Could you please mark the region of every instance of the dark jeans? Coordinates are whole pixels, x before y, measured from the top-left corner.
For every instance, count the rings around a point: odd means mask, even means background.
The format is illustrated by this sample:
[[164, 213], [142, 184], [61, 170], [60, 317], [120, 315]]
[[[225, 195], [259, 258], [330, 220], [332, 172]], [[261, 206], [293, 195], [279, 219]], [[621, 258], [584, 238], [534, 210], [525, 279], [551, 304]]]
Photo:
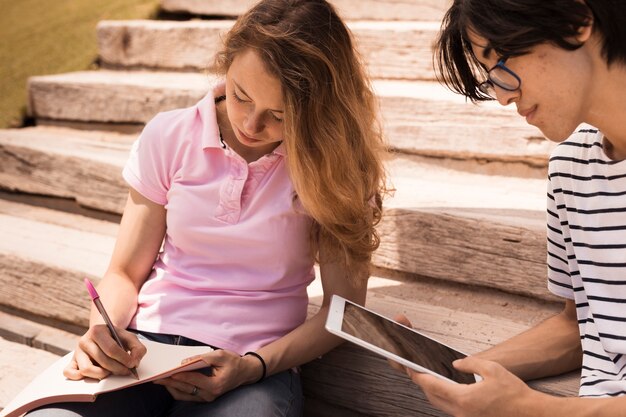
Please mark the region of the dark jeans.
[[[163, 386], [150, 383], [146, 383], [116, 391], [99, 395], [94, 403], [62, 403], [49, 405], [28, 413], [28, 417], [198, 417], [298, 417], [302, 415], [303, 399], [299, 375], [290, 370], [273, 375], [258, 383], [242, 386], [219, 397], [215, 401], [208, 403], [181, 401], [175, 400]], [[203, 343], [180, 336], [139, 332], [139, 337], [165, 343], [183, 345], [203, 345]]]

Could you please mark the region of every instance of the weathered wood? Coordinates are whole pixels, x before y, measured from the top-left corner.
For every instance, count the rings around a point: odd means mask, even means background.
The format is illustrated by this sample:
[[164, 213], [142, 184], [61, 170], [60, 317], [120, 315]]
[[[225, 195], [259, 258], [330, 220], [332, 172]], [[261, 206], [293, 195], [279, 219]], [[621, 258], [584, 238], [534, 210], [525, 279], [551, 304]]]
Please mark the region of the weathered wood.
[[[426, 172], [419, 171], [420, 165], [416, 164], [391, 172], [401, 174], [404, 180], [398, 182], [398, 196], [391, 199], [379, 229], [382, 244], [372, 260], [376, 266], [444, 280], [453, 280], [552, 300], [545, 287], [545, 262], [544, 189], [543, 180], [535, 192], [516, 187], [514, 181], [505, 179], [500, 186], [495, 178], [464, 173], [444, 174], [444, 170], [428, 167]], [[123, 135], [101, 140], [99, 134], [71, 133], [65, 130], [55, 130], [53, 135], [39, 136], [40, 128], [0, 132], [0, 187], [22, 191], [73, 198], [88, 207], [121, 214], [128, 187], [120, 177], [132, 139]], [[391, 168], [404, 161], [397, 159], [387, 162]], [[505, 201], [498, 190], [510, 188]], [[525, 186], [534, 183], [527, 179], [519, 180]], [[502, 211], [518, 207], [527, 211]]]
[[355, 37], [357, 47], [362, 56], [371, 77], [379, 79], [422, 80], [436, 80], [433, 67], [432, 52], [432, 46], [440, 26], [440, 22], [368, 22], [356, 21], [348, 23], [349, 28]]
[[[89, 302], [84, 296], [82, 278], [87, 275], [95, 279], [103, 272], [112, 249], [114, 225], [103, 227], [103, 222], [65, 213], [57, 217], [57, 213], [43, 208], [22, 209], [20, 204], [0, 201], [0, 230], [12, 240], [0, 247], [0, 304], [25, 313], [62, 324], [69, 323], [86, 327]], [[414, 282], [401, 282], [373, 277], [370, 281], [367, 306], [390, 317], [401, 312], [412, 321], [415, 327], [467, 353], [483, 350], [522, 331], [535, 322], [544, 319], [556, 311], [555, 304], [538, 302], [502, 292], [487, 292], [463, 286], [452, 287], [442, 281]], [[357, 415], [371, 416], [406, 415], [442, 416], [425, 402], [417, 388], [403, 375], [393, 370], [378, 356], [349, 344], [345, 344], [304, 367], [303, 375], [306, 396], [312, 400], [350, 410]], [[538, 387], [556, 394], [572, 393], [576, 387], [575, 378], [556, 378]], [[319, 278], [310, 292], [310, 314], [315, 314], [321, 303]], [[350, 395], [356, 389], [366, 397], [356, 399]], [[459, 304], [459, 300], [465, 300], [465, 305]]]
[[205, 95], [215, 78], [198, 74], [135, 72], [87, 71], [66, 74], [31, 77], [28, 82], [29, 99], [29, 114], [37, 117], [62, 120], [107, 122], [112, 123], [144, 123], [152, 118], [158, 112], [193, 105]]
[[179, 22], [175, 21], [164, 21], [142, 20], [140, 21], [101, 21], [97, 27], [97, 33], [100, 60], [104, 66], [136, 68], [152, 68], [176, 70], [211, 70], [215, 55], [221, 44], [221, 37], [233, 24], [232, 20], [201, 21], [197, 20]]
[[[459, 210], [444, 209], [435, 211], [426, 209], [418, 210], [394, 209], [388, 210], [379, 228], [382, 244], [374, 256], [374, 264], [391, 269], [411, 272], [436, 278], [453, 280], [474, 285], [481, 285], [540, 298], [555, 299], [546, 289], [546, 241], [544, 216], [539, 213], [513, 213], [509, 216], [489, 216], [489, 212], [468, 214]], [[454, 265], [458, 273], [451, 273], [450, 265]]]
[[[63, 226], [54, 220], [55, 212], [49, 211], [49, 221], [0, 214], [0, 227], [4, 235], [13, 237], [0, 245], [0, 263], [3, 271], [0, 276], [0, 304], [54, 321], [70, 323], [80, 326], [86, 326], [89, 303], [84, 297], [82, 279], [86, 276], [96, 279], [104, 273], [113, 247], [114, 238], [108, 230], [106, 234], [92, 231], [94, 221], [75, 215], [75, 226]], [[436, 304], [425, 302], [414, 306], [414, 298], [409, 296], [419, 290], [410, 290], [418, 284], [402, 283], [403, 291], [392, 296], [385, 295], [384, 287], [377, 288], [369, 294], [368, 302], [376, 306], [383, 314], [393, 315], [401, 311], [411, 318], [417, 317], [414, 326], [442, 338], [453, 345], [462, 346], [469, 352], [481, 350], [523, 330], [530, 323], [521, 321], [537, 317], [521, 313], [517, 319], [498, 317], [498, 325], [493, 326], [493, 317], [479, 312], [457, 312], [455, 308], [446, 308], [441, 305], [446, 302], [444, 298], [433, 299]], [[491, 305], [491, 296], [477, 296], [476, 304], [492, 311], [499, 311]], [[514, 298], [503, 293], [497, 296], [499, 301], [511, 302]], [[534, 308], [550, 314], [554, 310], [549, 306], [540, 308]], [[319, 303], [319, 299], [311, 298], [312, 305]], [[34, 293], [37, 297], [37, 303], [31, 303]], [[428, 286], [420, 292], [433, 291]], [[15, 282], [20, 282], [20, 286], [10, 285]], [[465, 295], [472, 290], [465, 289]], [[102, 226], [95, 224], [99, 231]], [[4, 203], [11, 206], [17, 203]], [[436, 281], [431, 285], [436, 288]]]
[[[215, 55], [222, 45], [221, 37], [234, 23], [230, 20], [197, 21], [167, 21], [137, 20], [135, 21], [103, 21], [98, 24], [97, 31], [100, 60], [104, 67], [121, 68], [151, 68], [163, 70], [177, 70], [214, 71], [214, 61]], [[431, 45], [439, 28], [439, 22], [387, 22], [355, 21], [348, 23], [371, 76], [377, 78], [421, 80], [434, 80]]]
[[[425, 398], [420, 389], [403, 374], [391, 369], [386, 360], [375, 354], [352, 344], [346, 343], [340, 347], [326, 354], [322, 359], [314, 361], [304, 366], [302, 373], [305, 396], [328, 402], [372, 416], [388, 417], [433, 416], [441, 417], [446, 415], [433, 407]], [[537, 389], [558, 396], [577, 396], [579, 376], [573, 373], [558, 377], [534, 382], [533, 386]], [[359, 394], [355, 400], [355, 393]]]
[[120, 214], [123, 209], [128, 188], [122, 178], [121, 173], [123, 165], [127, 159], [132, 141], [137, 136], [132, 136], [72, 131], [65, 129], [34, 129], [0, 130], [0, 188], [24, 192], [76, 199], [79, 204], [89, 207]]
[[22, 344], [9, 341], [0, 338], [0, 368], [3, 372], [0, 372], [0, 409], [4, 408], [20, 391], [24, 387], [37, 375], [58, 359], [57, 355]]
[[[406, 153], [460, 159], [519, 162], [545, 167], [552, 144], [545, 139], [536, 128], [527, 125], [512, 108], [505, 108], [491, 103], [480, 106], [473, 105], [434, 82], [396, 82], [379, 80], [373, 84], [380, 100], [385, 134], [391, 147]], [[158, 112], [191, 105], [201, 98], [208, 89], [209, 77], [196, 74], [178, 73], [155, 73], [116, 71], [95, 71], [36, 77], [30, 79], [31, 114], [38, 119], [48, 119], [118, 123], [145, 123]]]
[[31, 321], [18, 316], [0, 311], [0, 338], [33, 347], [53, 353], [57, 355], [63, 355], [74, 349], [78, 340], [79, 336], [56, 328]]
[[[347, 408], [372, 416], [444, 416], [441, 412], [435, 409], [428, 403], [419, 389], [404, 375], [392, 370], [384, 358], [350, 343], [345, 343], [321, 358], [303, 366], [303, 379], [306, 396]], [[542, 317], [528, 321], [522, 312], [512, 319], [505, 319], [495, 310], [469, 313], [441, 305], [431, 293], [422, 295], [418, 301], [411, 300], [411, 285], [400, 284], [392, 297], [387, 288], [369, 290], [366, 305], [373, 310], [390, 317], [400, 313], [407, 315], [415, 328], [466, 353], [474, 353], [485, 349], [517, 334], [536, 322], [554, 313], [548, 304], [543, 307], [527, 306], [528, 310], [542, 310]], [[531, 383], [534, 388], [553, 395], [564, 396], [577, 396], [579, 376], [575, 371], [566, 375], [538, 380]], [[511, 308], [524, 308], [519, 299], [511, 298], [511, 304], [506, 303], [500, 307], [500, 313]], [[485, 298], [478, 304], [484, 307], [490, 304], [492, 300]], [[459, 288], [461, 298], [465, 299], [470, 293]], [[354, 401], [354, 390], [364, 394]], [[319, 308], [319, 304], [311, 307], [311, 314]], [[523, 325], [518, 321], [527, 321]], [[468, 305], [472, 302], [466, 299]]]
[[[85, 296], [83, 280], [86, 276], [97, 282], [106, 269], [114, 243], [114, 238], [108, 230], [104, 235], [102, 222], [80, 216], [63, 214], [60, 220], [44, 220], [29, 217], [24, 214], [20, 216], [3, 213], [19, 210], [23, 205], [0, 200], [0, 229], [2, 236], [11, 237], [0, 240], [0, 305], [35, 316], [41, 317], [45, 321], [63, 327], [87, 327], [90, 304], [89, 298]], [[24, 213], [39, 211], [39, 216], [45, 212], [50, 219], [57, 217], [53, 210], [25, 208]], [[73, 218], [73, 225], [63, 225], [69, 216]]]
[[[441, 20], [449, 2], [445, 0], [332, 0], [331, 3], [335, 6], [342, 17], [348, 19], [393, 20]], [[217, 1], [195, 0], [161, 0], [161, 7], [165, 10], [171, 12], [180, 12], [198, 15], [217, 16], [235, 16], [243, 13], [258, 1], [256, 0], [221, 0]]]
[[435, 82], [406, 82], [376, 80], [373, 85], [379, 99], [381, 107], [385, 134], [391, 147], [405, 153], [427, 156], [458, 159], [476, 159], [492, 161], [523, 162], [537, 166], [547, 167], [548, 155], [555, 145], [548, 141], [538, 129], [529, 125], [518, 115], [513, 107], [503, 107], [496, 103], [485, 103], [474, 105]]
[[95, 280], [93, 275], [48, 265], [39, 260], [34, 260], [0, 253], [0, 304], [13, 310], [38, 317], [46, 323], [62, 328], [84, 328], [88, 326], [89, 304], [89, 299], [85, 297], [83, 278], [88, 277]]

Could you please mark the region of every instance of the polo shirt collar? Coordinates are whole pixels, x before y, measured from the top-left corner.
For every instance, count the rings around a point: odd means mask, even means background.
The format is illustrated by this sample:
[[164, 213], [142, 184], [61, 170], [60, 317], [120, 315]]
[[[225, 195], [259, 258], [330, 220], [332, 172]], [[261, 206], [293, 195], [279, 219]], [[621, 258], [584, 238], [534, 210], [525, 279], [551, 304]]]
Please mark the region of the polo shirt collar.
[[218, 126], [216, 113], [215, 98], [225, 94], [225, 85], [223, 81], [215, 85], [213, 89], [206, 94], [197, 105], [198, 113], [202, 123], [201, 141], [203, 149], [210, 148], [223, 148], [220, 138], [219, 126]]

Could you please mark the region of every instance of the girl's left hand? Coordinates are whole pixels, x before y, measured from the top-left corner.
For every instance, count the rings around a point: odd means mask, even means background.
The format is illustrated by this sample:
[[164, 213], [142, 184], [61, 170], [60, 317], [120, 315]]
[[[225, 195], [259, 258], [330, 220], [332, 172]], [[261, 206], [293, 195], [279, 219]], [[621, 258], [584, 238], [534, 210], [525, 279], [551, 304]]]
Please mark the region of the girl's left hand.
[[220, 396], [244, 384], [256, 381], [261, 374], [261, 364], [256, 358], [248, 356], [243, 357], [234, 352], [220, 349], [201, 355], [186, 359], [183, 363], [200, 358], [212, 369], [212, 375], [208, 376], [204, 373], [198, 371], [182, 372], [154, 382], [164, 386], [176, 400], [203, 402], [211, 402]]

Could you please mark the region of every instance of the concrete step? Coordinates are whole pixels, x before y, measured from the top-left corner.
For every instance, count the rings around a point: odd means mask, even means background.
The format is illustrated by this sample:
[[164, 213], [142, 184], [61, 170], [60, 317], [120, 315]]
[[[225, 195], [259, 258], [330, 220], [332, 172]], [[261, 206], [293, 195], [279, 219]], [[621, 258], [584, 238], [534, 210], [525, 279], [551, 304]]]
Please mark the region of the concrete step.
[[[512, 108], [505, 108], [493, 103], [488, 103], [478, 106], [465, 102], [464, 98], [454, 94], [435, 82], [403, 81], [374, 81], [374, 88], [379, 98], [386, 137], [391, 148], [407, 153], [442, 158], [521, 163], [546, 169], [549, 152], [554, 147], [537, 129], [526, 124]], [[93, 71], [34, 77], [29, 79], [30, 112], [42, 125], [51, 120], [57, 123], [89, 123], [133, 125], [137, 131], [158, 112], [191, 105], [202, 98], [215, 78], [197, 74], [130, 71]]]
[[[441, 20], [449, 2], [438, 0], [332, 0], [331, 2], [337, 9], [340, 15], [345, 19], [397, 20]], [[257, 0], [221, 0], [217, 1], [195, 0], [161, 0], [161, 8], [166, 11], [177, 13], [185, 13], [193, 15], [216, 16], [233, 16], [240, 15], [257, 2]]]
[[[215, 54], [222, 47], [221, 36], [230, 29], [234, 21], [228, 20], [159, 21], [153, 20], [132, 20], [130, 21], [102, 21], [98, 24], [97, 31], [101, 63], [104, 67], [134, 69], [143, 68], [163, 70], [188, 71], [212, 71]], [[359, 50], [368, 66], [369, 73], [374, 78], [388, 79], [435, 80], [432, 64], [431, 45], [440, 26], [439, 22], [408, 21], [392, 22], [359, 21], [351, 21], [347, 23], [355, 36]]]
[[[378, 229], [383, 240], [372, 261], [377, 267], [449, 281], [465, 282], [543, 298], [550, 297], [545, 290], [545, 179], [515, 178], [458, 170], [433, 163], [420, 157], [398, 155], [387, 162], [391, 183], [397, 191], [385, 201], [386, 213]], [[16, 191], [70, 198], [91, 208], [121, 214], [128, 189], [120, 174], [130, 148], [131, 136], [115, 134], [110, 138], [98, 133], [39, 127], [10, 131], [0, 131], [0, 187]], [[14, 222], [8, 221], [7, 227], [13, 227]]]

